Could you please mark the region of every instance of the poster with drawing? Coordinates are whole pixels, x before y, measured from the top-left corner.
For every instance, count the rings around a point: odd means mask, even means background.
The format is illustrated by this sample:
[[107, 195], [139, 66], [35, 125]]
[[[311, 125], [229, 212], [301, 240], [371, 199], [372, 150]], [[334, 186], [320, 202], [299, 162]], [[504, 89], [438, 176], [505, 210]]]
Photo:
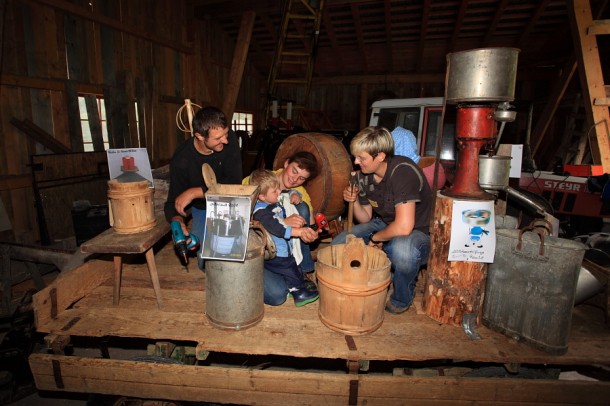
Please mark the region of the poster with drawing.
[[448, 260], [453, 261], [479, 262], [490, 263], [494, 261], [495, 248], [496, 244], [494, 206], [493, 201], [463, 201], [457, 200], [453, 202], [452, 212], [451, 235]]
[[206, 231], [203, 242], [203, 249], [200, 255], [205, 259], [210, 259], [234, 261], [244, 261], [247, 249], [247, 245], [251, 210], [251, 201], [249, 196], [236, 196], [214, 195], [207, 194], [206, 197], [207, 202], [206, 219]]
[[107, 155], [110, 179], [114, 179], [121, 183], [130, 182], [135, 182], [147, 180], [150, 188], [154, 187], [152, 172], [148, 155], [146, 148], [129, 148], [125, 149], [107, 149]]

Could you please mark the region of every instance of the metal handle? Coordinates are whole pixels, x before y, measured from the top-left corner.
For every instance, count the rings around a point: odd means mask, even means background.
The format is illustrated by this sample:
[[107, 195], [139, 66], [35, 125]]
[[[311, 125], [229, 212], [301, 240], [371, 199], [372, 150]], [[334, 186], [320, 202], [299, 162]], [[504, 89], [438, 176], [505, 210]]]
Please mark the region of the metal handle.
[[531, 232], [538, 235], [540, 239], [540, 243], [539, 254], [540, 256], [544, 256], [544, 235], [540, 229], [532, 226], [529, 226], [519, 231], [518, 242], [516, 248], [520, 252], [522, 248], [522, 237], [525, 232]]

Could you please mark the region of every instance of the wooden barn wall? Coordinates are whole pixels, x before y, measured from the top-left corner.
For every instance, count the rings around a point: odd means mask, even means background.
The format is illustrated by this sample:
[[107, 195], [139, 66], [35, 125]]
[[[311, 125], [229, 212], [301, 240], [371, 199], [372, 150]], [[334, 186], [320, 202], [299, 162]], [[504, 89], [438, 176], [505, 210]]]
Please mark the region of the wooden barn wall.
[[[1, 64], [0, 115], [0, 213], [6, 212], [8, 218], [0, 222], [0, 240], [31, 244], [41, 243], [36, 206], [35, 184], [31, 162], [33, 155], [57, 154], [56, 160], [61, 162], [61, 154], [83, 152], [81, 128], [77, 96], [91, 94], [105, 98], [110, 148], [146, 147], [153, 169], [168, 163], [177, 145], [188, 136], [176, 127], [176, 115], [187, 97], [199, 105], [215, 105], [221, 107], [232, 61], [234, 45], [212, 22], [194, 23], [186, 2], [167, 0], [108, 0], [92, 2], [85, 0], [1, 0], [4, 12]], [[264, 79], [250, 68], [245, 68], [236, 110], [256, 112]], [[17, 125], [34, 127], [42, 141], [29, 132], [18, 129]], [[44, 207], [44, 212], [54, 213], [54, 207]], [[94, 137], [101, 129], [92, 127]], [[138, 112], [132, 105], [137, 100]]]

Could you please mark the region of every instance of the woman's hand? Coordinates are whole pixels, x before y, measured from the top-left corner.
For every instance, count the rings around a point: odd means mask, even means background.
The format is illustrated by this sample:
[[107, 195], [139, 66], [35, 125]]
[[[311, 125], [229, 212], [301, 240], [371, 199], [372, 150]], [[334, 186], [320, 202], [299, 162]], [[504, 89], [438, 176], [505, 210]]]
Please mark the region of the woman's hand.
[[349, 185], [344, 189], [343, 194], [343, 199], [347, 202], [354, 202], [357, 200], [358, 196], [359, 190], [358, 186], [351, 186]]
[[302, 202], [302, 199], [299, 193], [290, 193], [290, 203], [293, 203], [291, 204], [296, 205]]

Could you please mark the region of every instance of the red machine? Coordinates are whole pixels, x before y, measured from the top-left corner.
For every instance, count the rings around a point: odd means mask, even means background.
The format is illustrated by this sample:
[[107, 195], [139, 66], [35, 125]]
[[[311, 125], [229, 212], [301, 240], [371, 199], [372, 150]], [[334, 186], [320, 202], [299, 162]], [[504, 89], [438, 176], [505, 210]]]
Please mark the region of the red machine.
[[584, 177], [567, 175], [565, 176], [553, 174], [552, 172], [537, 171], [532, 173], [522, 172], [519, 182], [519, 187], [534, 194], [541, 196], [550, 203], [553, 208], [555, 214], [560, 214], [576, 216], [595, 217], [610, 217], [610, 207], [602, 200], [600, 192], [590, 190], [588, 184], [588, 178]]

